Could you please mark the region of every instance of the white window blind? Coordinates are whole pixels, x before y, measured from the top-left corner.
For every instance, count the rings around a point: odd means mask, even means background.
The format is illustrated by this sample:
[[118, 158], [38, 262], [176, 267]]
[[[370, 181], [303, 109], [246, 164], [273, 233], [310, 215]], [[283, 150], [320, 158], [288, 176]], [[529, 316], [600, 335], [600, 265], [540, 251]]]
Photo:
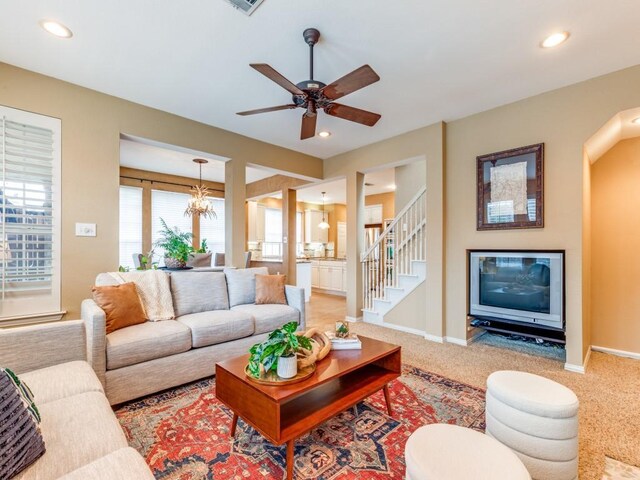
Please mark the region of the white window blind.
[[60, 143], [61, 121], [57, 119], [0, 106], [0, 296], [0, 319], [14, 317], [60, 312]]
[[119, 221], [119, 265], [128, 267], [133, 269], [135, 266], [133, 259], [133, 254], [145, 254], [149, 252], [142, 252], [143, 239], [142, 236], [142, 188], [134, 187], [120, 186]]
[[263, 257], [282, 257], [282, 209], [265, 208], [265, 240], [262, 246], [262, 251]]
[[160, 218], [164, 220], [169, 228], [173, 229], [177, 227], [182, 232], [192, 232], [192, 220], [190, 216], [185, 216], [184, 213], [188, 205], [190, 195], [186, 194], [156, 190], [152, 190], [152, 241], [154, 252], [153, 262], [158, 262], [159, 266], [164, 266], [164, 251], [154, 245], [159, 238], [162, 227]]
[[200, 216], [200, 240], [206, 239], [208, 248], [212, 253], [224, 253], [225, 249], [225, 206], [224, 199], [219, 198], [207, 197], [213, 206], [217, 218], [213, 219]]

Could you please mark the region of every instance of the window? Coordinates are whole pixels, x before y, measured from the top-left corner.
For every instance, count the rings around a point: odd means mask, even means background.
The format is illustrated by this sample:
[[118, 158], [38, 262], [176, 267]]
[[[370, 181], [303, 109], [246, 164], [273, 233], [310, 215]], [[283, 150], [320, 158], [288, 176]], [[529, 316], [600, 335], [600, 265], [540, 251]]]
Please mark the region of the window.
[[212, 204], [217, 217], [215, 219], [200, 217], [200, 241], [206, 238], [208, 249], [213, 253], [224, 253], [225, 249], [225, 208], [224, 199], [208, 197], [208, 199]]
[[155, 246], [155, 242], [161, 237], [159, 233], [162, 229], [161, 218], [165, 221], [168, 227], [172, 229], [178, 228], [182, 232], [192, 232], [192, 217], [184, 215], [190, 196], [189, 194], [170, 192], [158, 190], [152, 190], [152, 243], [154, 251], [154, 256], [153, 261], [158, 262], [159, 266], [164, 266], [164, 251]]
[[133, 259], [133, 254], [145, 254], [149, 252], [143, 252], [142, 231], [142, 188], [122, 186], [120, 187], [119, 222], [119, 265], [131, 268], [135, 267]]
[[262, 253], [264, 257], [282, 257], [282, 209], [265, 208], [265, 241], [263, 242]]
[[0, 230], [0, 319], [28, 315], [60, 314], [60, 153], [61, 121], [57, 119], [0, 106]]

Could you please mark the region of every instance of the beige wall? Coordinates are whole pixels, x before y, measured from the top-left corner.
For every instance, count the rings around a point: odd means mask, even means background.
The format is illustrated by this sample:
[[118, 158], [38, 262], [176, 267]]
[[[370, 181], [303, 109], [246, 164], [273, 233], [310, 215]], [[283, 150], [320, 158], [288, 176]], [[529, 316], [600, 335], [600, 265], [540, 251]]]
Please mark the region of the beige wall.
[[[583, 202], [588, 199], [583, 177], [583, 143], [618, 111], [640, 105], [640, 66], [618, 72], [530, 98], [450, 123], [447, 129], [446, 223], [447, 227], [446, 286], [447, 335], [464, 339], [466, 327], [467, 300], [466, 289], [466, 250], [475, 248], [556, 249], [566, 249], [566, 285], [567, 363], [581, 366], [589, 346], [589, 312], [583, 309], [583, 282], [589, 282], [589, 270], [583, 271]], [[545, 227], [541, 229], [479, 232], [475, 228], [476, 191], [475, 156], [540, 142], [545, 142]]]
[[[365, 196], [365, 206], [374, 205], [382, 205], [383, 213], [383, 219], [393, 219], [395, 216], [395, 192], [388, 192], [386, 193], [370, 195]], [[420, 178], [426, 178], [424, 176]]]
[[395, 177], [396, 191], [395, 202], [398, 213], [411, 201], [421, 188], [425, 186], [425, 179], [427, 174], [426, 169], [426, 163], [422, 161], [418, 161], [406, 165], [400, 166], [395, 168]]
[[[123, 133], [222, 156], [233, 159], [229, 164], [253, 163], [310, 177], [322, 178], [324, 164], [321, 160], [157, 110], [146, 107], [35, 73], [0, 63], [0, 104], [62, 119], [62, 308], [69, 312], [67, 318], [78, 317], [81, 299], [88, 297], [96, 274], [118, 268], [118, 216], [119, 152], [120, 134]], [[98, 237], [75, 237], [74, 222], [97, 222]], [[237, 228], [228, 232], [230, 239], [236, 244], [240, 260], [244, 249], [244, 222], [236, 222]], [[235, 211], [244, 208], [244, 196], [240, 205], [225, 205]], [[229, 192], [244, 190], [244, 181], [241, 189], [232, 186]], [[229, 173], [228, 178], [238, 179], [243, 176]]]
[[592, 231], [592, 290], [597, 293], [591, 298], [592, 316], [592, 345], [632, 352], [640, 353], [640, 173], [640, 137], [619, 142], [591, 167]]

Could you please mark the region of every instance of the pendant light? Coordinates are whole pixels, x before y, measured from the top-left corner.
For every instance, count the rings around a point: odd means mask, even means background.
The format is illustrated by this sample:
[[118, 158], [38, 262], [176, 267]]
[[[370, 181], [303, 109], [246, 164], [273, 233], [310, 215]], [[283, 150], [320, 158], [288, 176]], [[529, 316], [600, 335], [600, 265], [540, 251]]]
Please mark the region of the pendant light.
[[323, 212], [322, 221], [318, 224], [318, 228], [322, 229], [323, 230], [329, 229], [330, 225], [326, 222], [325, 217], [325, 196], [326, 192], [322, 192], [322, 206], [323, 204], [322, 211]]
[[208, 199], [209, 191], [207, 187], [202, 185], [202, 165], [208, 163], [208, 160], [196, 158], [192, 160], [199, 165], [199, 185], [191, 187], [191, 197], [188, 202], [188, 206], [185, 211], [184, 216], [203, 216], [206, 218], [218, 218], [211, 203]]

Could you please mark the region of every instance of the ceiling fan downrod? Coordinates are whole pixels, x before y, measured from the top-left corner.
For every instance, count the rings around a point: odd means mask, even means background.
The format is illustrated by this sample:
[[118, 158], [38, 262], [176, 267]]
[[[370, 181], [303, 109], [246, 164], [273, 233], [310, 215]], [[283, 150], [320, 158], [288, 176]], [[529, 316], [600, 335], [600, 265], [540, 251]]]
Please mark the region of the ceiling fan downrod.
[[307, 28], [303, 33], [303, 37], [305, 41], [310, 47], [310, 80], [313, 81], [314, 79], [314, 58], [313, 54], [314, 50], [314, 46], [318, 41], [320, 37], [320, 33], [317, 29], [313, 28]]

